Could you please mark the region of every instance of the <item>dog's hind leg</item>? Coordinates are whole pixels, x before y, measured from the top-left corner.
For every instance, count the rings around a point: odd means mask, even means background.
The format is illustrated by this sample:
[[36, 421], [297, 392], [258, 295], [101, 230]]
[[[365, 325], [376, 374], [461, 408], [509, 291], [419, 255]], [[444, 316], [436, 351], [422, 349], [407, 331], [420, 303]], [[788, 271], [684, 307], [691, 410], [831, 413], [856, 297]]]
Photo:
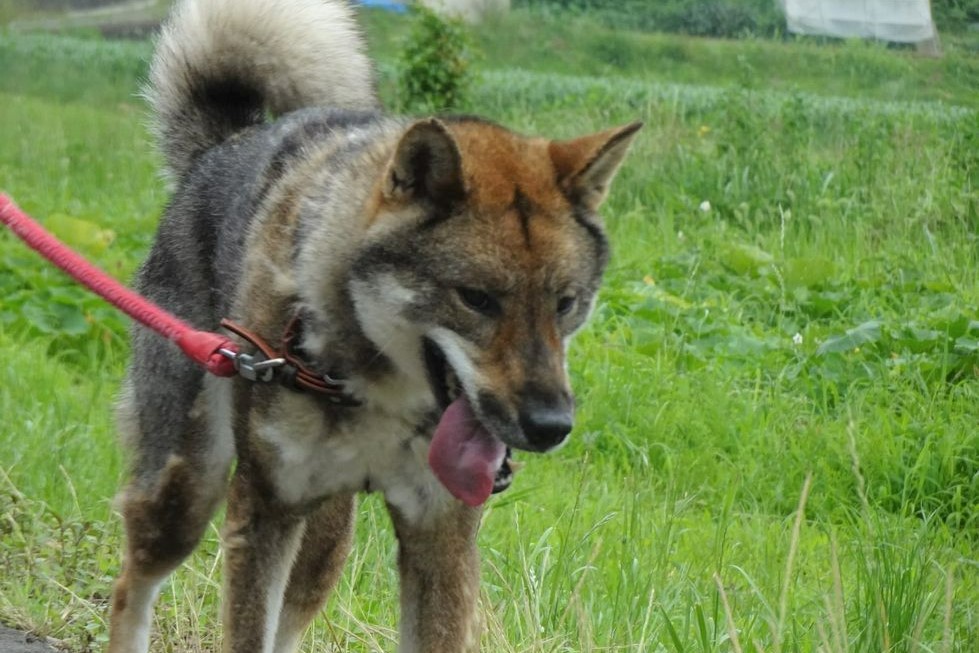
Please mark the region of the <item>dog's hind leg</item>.
[[127, 535], [127, 543], [122, 572], [114, 586], [110, 622], [109, 653], [142, 653], [148, 650], [153, 603], [164, 580], [195, 547], [224, 495], [233, 451], [229, 429], [216, 428], [215, 416], [204, 411], [205, 406], [221, 405], [219, 393], [200, 391], [194, 404], [194, 393], [202, 388], [189, 383], [192, 410], [185, 406], [174, 406], [171, 419], [154, 420], [135, 399], [136, 390], [129, 383], [124, 390], [120, 408], [120, 426], [135, 449], [132, 479], [119, 498]]
[[167, 577], [196, 546], [223, 494], [223, 488], [212, 494], [201, 493], [195, 473], [185, 459], [174, 455], [162, 471], [156, 487], [149, 491], [143, 491], [133, 484], [121, 496], [127, 535], [127, 547], [122, 572], [114, 587], [110, 625], [110, 653], [138, 653], [148, 649], [152, 607], [160, 587]]
[[274, 649], [279, 620], [290, 572], [301, 542], [304, 520], [299, 512], [276, 500], [262, 480], [263, 476], [248, 459], [241, 459], [238, 465], [230, 488], [224, 536], [225, 562], [224, 640], [223, 650], [229, 653], [271, 653]]
[[477, 611], [479, 584], [479, 559], [476, 540], [481, 511], [455, 502], [436, 517], [426, 516], [417, 525], [408, 520], [394, 507], [388, 504], [399, 542], [399, 566], [401, 585], [401, 613], [399, 653], [468, 653], [479, 650], [479, 622]]
[[307, 517], [302, 543], [291, 572], [279, 621], [275, 642], [274, 653], [293, 653], [297, 651], [306, 627], [321, 608], [340, 575], [352, 544], [354, 497], [350, 495], [341, 495], [329, 498], [313, 513]]

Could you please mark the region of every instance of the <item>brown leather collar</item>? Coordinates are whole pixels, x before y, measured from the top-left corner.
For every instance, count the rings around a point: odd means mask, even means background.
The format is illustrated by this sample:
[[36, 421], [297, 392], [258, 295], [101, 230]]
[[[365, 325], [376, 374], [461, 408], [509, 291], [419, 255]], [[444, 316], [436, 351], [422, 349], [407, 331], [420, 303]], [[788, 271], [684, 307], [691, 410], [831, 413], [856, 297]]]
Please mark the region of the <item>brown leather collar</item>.
[[283, 334], [279, 350], [274, 349], [261, 337], [244, 327], [226, 318], [221, 320], [221, 327], [235, 334], [256, 347], [256, 354], [236, 354], [229, 352], [222, 352], [232, 358], [240, 375], [249, 380], [267, 382], [277, 380], [288, 388], [298, 391], [306, 391], [321, 395], [331, 402], [343, 406], [360, 406], [361, 402], [348, 393], [344, 382], [313, 370], [300, 357], [299, 339], [302, 327], [301, 315], [298, 313], [292, 317]]

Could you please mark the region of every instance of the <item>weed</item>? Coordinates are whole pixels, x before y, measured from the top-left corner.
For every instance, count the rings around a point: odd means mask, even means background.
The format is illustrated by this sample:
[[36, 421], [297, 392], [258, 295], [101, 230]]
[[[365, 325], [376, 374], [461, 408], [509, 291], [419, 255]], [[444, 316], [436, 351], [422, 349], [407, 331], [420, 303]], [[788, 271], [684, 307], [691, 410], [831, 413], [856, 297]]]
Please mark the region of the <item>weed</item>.
[[413, 6], [415, 24], [401, 54], [399, 80], [399, 99], [404, 109], [430, 113], [452, 109], [460, 109], [466, 106], [469, 88], [472, 83], [470, 41], [461, 22], [457, 20], [445, 18], [419, 2]]

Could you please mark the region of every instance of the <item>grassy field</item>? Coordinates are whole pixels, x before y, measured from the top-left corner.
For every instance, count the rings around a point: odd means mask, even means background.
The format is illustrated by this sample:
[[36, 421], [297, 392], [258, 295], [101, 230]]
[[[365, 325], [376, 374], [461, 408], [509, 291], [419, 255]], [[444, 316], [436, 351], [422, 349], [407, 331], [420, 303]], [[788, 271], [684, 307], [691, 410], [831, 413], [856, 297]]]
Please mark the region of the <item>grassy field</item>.
[[[513, 489], [490, 502], [481, 534], [486, 651], [542, 653], [607, 651], [900, 653], [968, 653], [979, 645], [979, 118], [976, 112], [977, 60], [962, 52], [937, 63], [871, 46], [720, 42], [620, 34], [614, 42], [627, 63], [598, 63], [564, 25], [549, 25], [543, 41], [524, 38], [530, 21], [520, 16], [474, 35], [485, 55], [470, 108], [525, 131], [564, 137], [641, 117], [647, 125], [606, 209], [616, 255], [593, 322], [573, 345], [572, 368], [581, 409], [573, 443], [551, 457], [527, 457]], [[41, 262], [6, 233], [0, 236], [0, 622], [59, 639], [76, 652], [103, 649], [111, 578], [118, 570], [121, 529], [110, 502], [125, 469], [114, 440], [111, 405], [127, 356], [126, 322]], [[0, 32], [0, 189], [117, 277], [128, 279], [146, 250], [166, 197], [136, 94], [150, 45]], [[397, 618], [394, 538], [378, 497], [368, 497], [361, 512], [356, 549], [331, 604], [306, 638], [304, 651], [393, 651]], [[169, 583], [158, 605], [156, 626], [162, 651], [210, 651], [219, 640], [220, 559], [217, 524], [203, 546]], [[369, 16], [370, 33], [390, 90], [395, 26], [386, 15]]]
[[[626, 76], [651, 81], [731, 87], [756, 86], [789, 92], [801, 91], [830, 95], [857, 95], [866, 99], [904, 101], [911, 99], [940, 101], [979, 108], [979, 45], [948, 39], [945, 56], [938, 59], [919, 58], [909, 51], [893, 51], [882, 44], [857, 40], [820, 44], [816, 40], [800, 38], [788, 43], [762, 39], [741, 40], [693, 39], [677, 35], [616, 31], [582, 17], [514, 12], [477, 31], [473, 38], [486, 66], [496, 68], [518, 68], [550, 73], [604, 76]], [[405, 31], [404, 23], [395, 16], [379, 13], [371, 15], [371, 35], [376, 52], [394, 57], [398, 41], [389, 37]]]

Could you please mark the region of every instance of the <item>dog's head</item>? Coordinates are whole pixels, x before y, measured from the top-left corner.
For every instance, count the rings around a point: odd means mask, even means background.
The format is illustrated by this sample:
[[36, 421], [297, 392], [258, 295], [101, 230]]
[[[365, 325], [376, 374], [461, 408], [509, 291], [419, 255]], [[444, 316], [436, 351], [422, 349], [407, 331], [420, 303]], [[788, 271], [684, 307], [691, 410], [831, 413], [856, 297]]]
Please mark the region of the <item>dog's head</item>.
[[[567, 142], [525, 138], [490, 123], [472, 119], [418, 121], [406, 129], [392, 154], [370, 210], [367, 241], [353, 267], [351, 290], [362, 328], [375, 345], [405, 371], [429, 386], [444, 413], [433, 440], [430, 459], [437, 474], [456, 496], [475, 504], [502, 460], [504, 447], [545, 452], [563, 444], [573, 427], [574, 402], [564, 361], [569, 338], [587, 320], [608, 259], [608, 245], [597, 210], [640, 125], [636, 123]], [[471, 481], [480, 487], [474, 495], [455, 486]]]

